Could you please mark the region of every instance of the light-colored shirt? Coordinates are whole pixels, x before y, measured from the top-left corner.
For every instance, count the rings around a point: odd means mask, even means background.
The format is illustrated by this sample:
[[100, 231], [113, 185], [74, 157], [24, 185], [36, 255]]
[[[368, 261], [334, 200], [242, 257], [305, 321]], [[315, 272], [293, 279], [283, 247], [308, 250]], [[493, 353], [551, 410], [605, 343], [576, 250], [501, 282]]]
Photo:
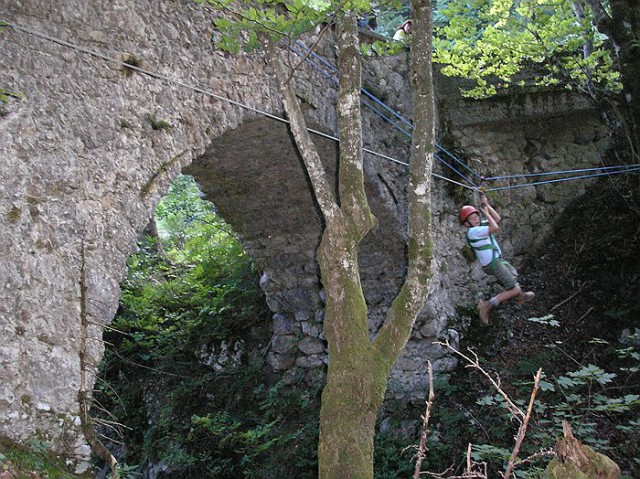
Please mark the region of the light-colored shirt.
[[489, 234], [489, 226], [485, 225], [468, 228], [467, 233], [467, 237], [472, 248], [479, 262], [483, 267], [490, 264], [494, 257], [501, 257], [502, 255], [500, 247], [494, 236]]
[[393, 38], [394, 41], [405, 41], [407, 37], [407, 35], [403, 28], [401, 28], [397, 30], [394, 35]]

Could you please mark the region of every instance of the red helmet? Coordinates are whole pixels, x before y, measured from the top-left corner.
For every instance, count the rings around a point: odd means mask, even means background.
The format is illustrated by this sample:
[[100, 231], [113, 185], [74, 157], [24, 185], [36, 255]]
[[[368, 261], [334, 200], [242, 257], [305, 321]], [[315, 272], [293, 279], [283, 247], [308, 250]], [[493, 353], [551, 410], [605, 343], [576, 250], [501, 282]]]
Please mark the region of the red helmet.
[[459, 211], [459, 218], [461, 225], [462, 223], [463, 225], [470, 215], [475, 213], [479, 214], [478, 210], [473, 206], [468, 205], [462, 206]]

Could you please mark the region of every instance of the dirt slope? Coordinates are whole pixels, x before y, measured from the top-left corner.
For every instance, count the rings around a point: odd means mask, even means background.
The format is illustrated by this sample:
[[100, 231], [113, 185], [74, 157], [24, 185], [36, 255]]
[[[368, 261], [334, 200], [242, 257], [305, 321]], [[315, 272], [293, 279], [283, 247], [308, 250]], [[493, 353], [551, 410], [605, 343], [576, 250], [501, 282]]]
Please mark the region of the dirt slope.
[[[476, 318], [461, 348], [470, 347], [479, 354], [488, 369], [500, 375], [504, 389], [522, 397], [522, 387], [517, 394], [517, 385], [529, 382], [538, 368], [542, 368], [549, 379], [591, 364], [619, 374], [613, 382], [601, 388], [596, 383], [593, 392], [610, 396], [640, 393], [640, 375], [630, 372], [620, 373], [620, 367], [629, 366], [629, 362], [619, 361], [615, 350], [632, 345], [625, 338], [636, 328], [640, 328], [640, 206], [633, 201], [631, 191], [620, 182], [607, 179], [591, 187], [584, 196], [579, 198], [556, 220], [553, 233], [548, 237], [540, 251], [532, 252], [520, 269], [522, 286], [537, 292], [535, 300], [523, 306], [507, 303], [491, 313], [491, 324], [483, 328]], [[640, 477], [640, 434], [631, 421], [638, 421], [640, 407], [636, 406], [634, 412], [623, 416], [597, 412], [590, 420], [596, 423], [597, 437], [609, 440], [613, 448], [608, 453], [629, 477]], [[492, 391], [478, 374], [461, 369], [454, 378], [463, 393], [458, 396], [458, 409], [468, 408], [468, 415], [482, 417], [486, 410], [476, 405], [474, 400]], [[473, 438], [483, 443], [491, 443], [491, 432], [484, 431]], [[555, 327], [529, 319], [545, 317], [558, 323]], [[620, 431], [618, 426], [629, 426], [637, 432]], [[640, 339], [636, 339], [635, 350], [640, 353]], [[640, 361], [634, 359], [635, 366], [640, 366]]]

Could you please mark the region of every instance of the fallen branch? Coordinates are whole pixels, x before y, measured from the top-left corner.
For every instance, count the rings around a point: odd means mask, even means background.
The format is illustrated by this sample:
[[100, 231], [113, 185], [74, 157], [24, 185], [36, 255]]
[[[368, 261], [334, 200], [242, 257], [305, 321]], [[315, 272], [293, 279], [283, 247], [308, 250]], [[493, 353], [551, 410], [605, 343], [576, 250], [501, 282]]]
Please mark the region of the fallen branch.
[[548, 456], [556, 456], [555, 450], [544, 449], [527, 457], [523, 459], [519, 460], [514, 463], [515, 466], [518, 466], [535, 461], [536, 459]]
[[423, 421], [421, 435], [420, 444], [416, 453], [416, 461], [413, 478], [415, 479], [419, 479], [422, 463], [426, 455], [428, 426], [431, 410], [435, 397], [433, 386], [433, 373], [431, 361], [428, 361], [429, 394], [426, 403], [426, 408], [424, 416], [422, 418]]
[[590, 307], [580, 318], [578, 318], [574, 324], [578, 324], [588, 315], [593, 311], [594, 307]]
[[[514, 467], [525, 462], [530, 459], [541, 455], [544, 453], [537, 453], [525, 460], [517, 461], [516, 459], [519, 453], [526, 434], [528, 424], [532, 414], [535, 400], [539, 387], [543, 371], [539, 369], [534, 377], [534, 383], [526, 413], [519, 408], [500, 387], [500, 378], [495, 379], [481, 367], [477, 355], [470, 349], [473, 359], [467, 356], [451, 346], [448, 341], [434, 343], [445, 347], [467, 361], [466, 367], [470, 367], [476, 369], [488, 379], [496, 390], [504, 399], [508, 409], [511, 413], [520, 423], [514, 446], [504, 474], [502, 479], [509, 479], [513, 471]], [[479, 464], [473, 462], [471, 458], [471, 444], [468, 444], [467, 461], [466, 470], [461, 478], [486, 478], [486, 463], [484, 472], [473, 471], [472, 467]], [[457, 479], [458, 476], [451, 476], [446, 479]]]
[[510, 411], [512, 415], [516, 417], [521, 424], [524, 419], [526, 414], [509, 398], [509, 396], [501, 389], [500, 378], [494, 379], [489, 373], [484, 370], [480, 364], [477, 356], [475, 352], [471, 350], [468, 351], [475, 357], [472, 359], [456, 349], [449, 344], [448, 340], [444, 342], [436, 342], [434, 343], [445, 347], [461, 357], [468, 363], [465, 367], [476, 369], [489, 380], [494, 388], [503, 398], [509, 411]]
[[585, 281], [580, 287], [580, 288], [567, 298], [554, 306], [549, 311], [553, 311], [558, 308], [565, 304], [577, 296], [582, 290], [587, 283]]
[[531, 394], [529, 403], [526, 414], [519, 428], [515, 444], [504, 474], [504, 479], [508, 479], [509, 478], [514, 467], [516, 458], [519, 452], [526, 433], [527, 426], [531, 416], [536, 395], [539, 388], [539, 384], [541, 379], [542, 369], [539, 368], [534, 378], [534, 385]]

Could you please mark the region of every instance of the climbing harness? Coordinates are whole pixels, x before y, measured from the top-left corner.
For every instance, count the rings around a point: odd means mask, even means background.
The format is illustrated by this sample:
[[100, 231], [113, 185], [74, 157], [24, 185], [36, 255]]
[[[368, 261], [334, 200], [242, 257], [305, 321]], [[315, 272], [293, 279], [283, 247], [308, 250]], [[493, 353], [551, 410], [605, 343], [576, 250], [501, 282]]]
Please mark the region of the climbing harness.
[[[475, 252], [491, 250], [492, 254], [491, 261], [482, 267], [487, 268], [494, 272], [499, 262], [504, 262], [499, 248], [493, 234], [489, 234], [488, 238], [473, 239], [469, 237], [469, 232], [467, 231], [466, 237], [468, 246]], [[476, 257], [478, 256], [476, 252]], [[484, 244], [477, 244], [482, 243]]]

